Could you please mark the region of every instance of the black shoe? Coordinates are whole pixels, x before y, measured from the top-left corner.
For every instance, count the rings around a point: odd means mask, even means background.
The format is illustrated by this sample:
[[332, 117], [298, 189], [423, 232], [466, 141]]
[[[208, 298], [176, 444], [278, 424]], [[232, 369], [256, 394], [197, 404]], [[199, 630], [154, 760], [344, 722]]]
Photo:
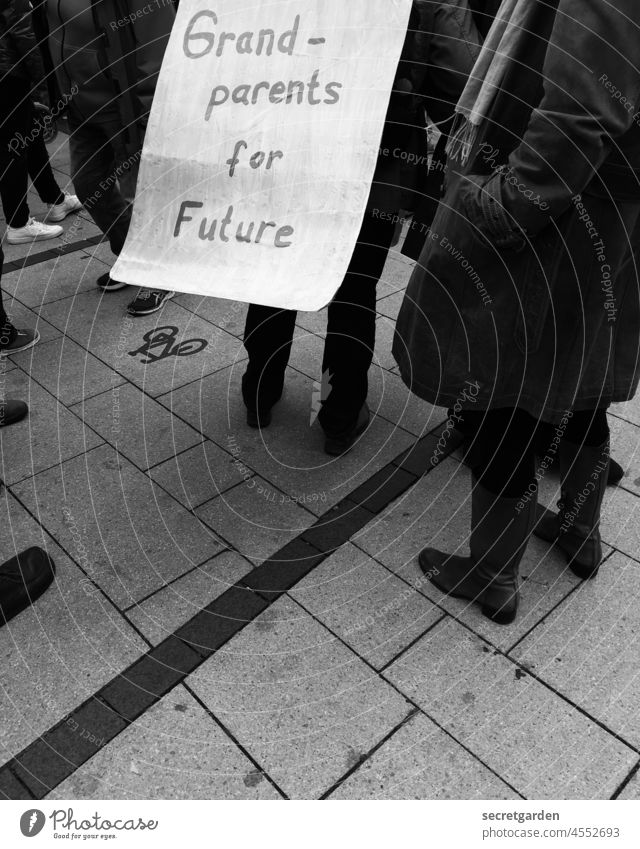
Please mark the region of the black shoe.
[[249, 427], [256, 429], [262, 429], [266, 428], [271, 424], [272, 418], [271, 408], [261, 411], [254, 409], [247, 408], [246, 422]]
[[331, 456], [340, 456], [348, 452], [354, 445], [359, 437], [368, 427], [370, 420], [370, 412], [368, 406], [365, 402], [353, 427], [345, 433], [339, 436], [331, 435], [326, 435], [325, 446], [325, 452]]
[[[40, 334], [38, 330], [24, 330], [16, 329], [15, 336], [12, 342], [5, 345], [0, 345], [0, 357], [5, 356], [13, 355], [33, 347], [40, 340]], [[11, 325], [4, 324], [2, 333], [8, 335], [8, 329], [14, 329]]]
[[136, 297], [127, 307], [127, 311], [130, 315], [139, 316], [143, 316], [151, 314], [161, 309], [165, 302], [174, 297], [174, 292], [165, 290], [154, 290], [145, 288], [141, 288]]
[[45, 551], [37, 547], [32, 547], [12, 558], [0, 566], [0, 625], [5, 624], [19, 613], [28, 607], [40, 597], [52, 582], [55, 574], [55, 566], [53, 561]]
[[23, 419], [28, 414], [28, 407], [26, 403], [20, 400], [6, 400], [0, 402], [0, 427], [11, 425]]
[[128, 284], [123, 282], [117, 281], [112, 278], [108, 272], [99, 277], [97, 280], [98, 287], [104, 291], [110, 292], [119, 290], [126, 287]]

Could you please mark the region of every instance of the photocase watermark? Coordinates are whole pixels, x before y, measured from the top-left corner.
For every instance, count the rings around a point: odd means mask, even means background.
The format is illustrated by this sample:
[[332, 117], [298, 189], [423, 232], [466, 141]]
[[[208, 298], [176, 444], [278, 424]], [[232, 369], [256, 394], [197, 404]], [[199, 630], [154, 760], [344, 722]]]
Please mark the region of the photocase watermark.
[[69, 93], [64, 93], [59, 101], [46, 112], [42, 117], [35, 117], [32, 130], [26, 137], [20, 133], [16, 133], [8, 143], [8, 148], [10, 152], [15, 153], [25, 150], [30, 144], [42, 135], [45, 136], [51, 131], [53, 122], [58, 115], [61, 114], [79, 90], [78, 85], [74, 83], [71, 87]]
[[485, 142], [479, 146], [479, 155], [481, 155], [484, 161], [494, 172], [494, 174], [501, 174], [506, 183], [516, 189], [519, 193], [542, 211], [547, 212], [550, 208], [549, 203], [542, 199], [541, 195], [535, 192], [523, 182], [519, 181], [512, 168], [505, 164], [499, 164], [496, 160], [500, 153], [500, 149], [493, 146]]
[[431, 464], [434, 469], [445, 455], [446, 449], [457, 423], [463, 422], [462, 410], [465, 403], [475, 404], [481, 388], [478, 381], [471, 382], [467, 380], [461, 394], [456, 400], [448, 416], [444, 429], [439, 438], [433, 456], [430, 461]]
[[607, 319], [609, 323], [614, 323], [618, 312], [613, 291], [613, 284], [612, 267], [606, 257], [606, 246], [597, 229], [584, 203], [581, 195], [577, 194], [572, 199], [580, 220], [584, 224], [593, 243], [597, 261], [600, 267], [601, 289], [605, 296], [604, 307], [607, 313]]

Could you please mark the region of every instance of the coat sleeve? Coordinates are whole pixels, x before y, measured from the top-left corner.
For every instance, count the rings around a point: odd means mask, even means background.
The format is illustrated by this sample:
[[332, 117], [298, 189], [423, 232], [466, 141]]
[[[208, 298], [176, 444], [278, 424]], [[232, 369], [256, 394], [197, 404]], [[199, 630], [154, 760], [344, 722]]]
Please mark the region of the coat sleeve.
[[[445, 122], [453, 117], [455, 108], [480, 51], [481, 39], [467, 0], [450, 0], [450, 2], [424, 3], [422, 10], [422, 27], [430, 32], [417, 34], [418, 51], [423, 63], [417, 67], [422, 69], [422, 77], [417, 88], [425, 96], [425, 106], [430, 118], [437, 123]], [[420, 49], [422, 44], [426, 49]]]
[[44, 85], [45, 72], [42, 59], [32, 26], [31, 13], [31, 7], [28, 0], [13, 0], [10, 4], [10, 22], [11, 26], [9, 37], [19, 58], [19, 68], [27, 74], [35, 90], [43, 89]]
[[481, 189], [496, 214], [487, 217], [487, 231], [496, 243], [508, 244], [522, 239], [522, 231], [533, 235], [568, 208], [572, 198], [586, 188], [613, 149], [617, 139], [632, 127], [635, 114], [640, 107], [640, 3], [636, 0], [560, 0], [559, 6], [543, 70], [544, 92], [540, 105], [533, 112], [522, 142], [511, 155], [507, 169], [493, 176]]
[[[131, 0], [131, 15], [140, 15], [133, 18], [133, 27], [136, 44], [136, 69], [137, 81], [136, 93], [140, 103], [144, 123], [146, 123], [151, 106], [164, 54], [175, 18], [175, 9], [171, 0]], [[152, 11], [145, 13], [151, 7]]]

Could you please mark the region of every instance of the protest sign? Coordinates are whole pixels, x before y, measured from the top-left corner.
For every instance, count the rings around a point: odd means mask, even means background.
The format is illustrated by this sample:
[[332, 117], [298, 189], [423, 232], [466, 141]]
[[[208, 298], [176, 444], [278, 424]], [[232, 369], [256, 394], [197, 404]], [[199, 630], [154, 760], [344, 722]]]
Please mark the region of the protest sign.
[[112, 272], [113, 278], [133, 284], [303, 310], [317, 310], [330, 301], [344, 277], [363, 218], [391, 91], [406, 32], [412, 0], [287, 0], [246, 3], [230, 0], [181, 0], [158, 82], [141, 161], [132, 223], [126, 245]]

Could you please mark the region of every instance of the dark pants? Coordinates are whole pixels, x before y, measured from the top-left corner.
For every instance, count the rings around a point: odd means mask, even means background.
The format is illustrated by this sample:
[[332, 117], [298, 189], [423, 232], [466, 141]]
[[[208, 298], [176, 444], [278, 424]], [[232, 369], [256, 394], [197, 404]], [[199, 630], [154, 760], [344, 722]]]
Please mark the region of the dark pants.
[[123, 196], [119, 186], [119, 181], [137, 173], [140, 152], [130, 153], [125, 147], [122, 127], [116, 115], [110, 120], [103, 116], [96, 122], [84, 121], [78, 116], [69, 114], [71, 168], [74, 187], [78, 197], [99, 228], [109, 239], [111, 249], [116, 256], [121, 252], [128, 232], [131, 216], [131, 205]]
[[[318, 418], [325, 432], [332, 435], [341, 435], [353, 426], [366, 399], [368, 391], [368, 370], [371, 364], [375, 345], [376, 286], [384, 268], [396, 225], [390, 222], [367, 214], [365, 219], [344, 280], [328, 308], [328, 323], [322, 368], [325, 397]], [[290, 355], [297, 312], [255, 305], [250, 305], [246, 322], [244, 344], [249, 356], [249, 363], [243, 379], [243, 399], [248, 408], [269, 409], [282, 394], [285, 372]]]
[[[535, 480], [537, 447], [546, 443], [546, 451], [552, 445], [556, 428], [537, 420], [521, 409], [498, 409], [487, 411], [464, 411], [464, 431], [472, 442], [473, 472], [485, 488], [494, 493], [510, 498], [519, 498]], [[603, 444], [610, 436], [606, 409], [575, 412], [560, 435], [573, 444], [597, 447]]]
[[16, 228], [25, 226], [29, 219], [28, 194], [29, 176], [42, 202], [49, 204], [61, 203], [65, 197], [57, 183], [52, 170], [42, 131], [35, 123], [35, 114], [29, 85], [18, 78], [8, 76], [0, 85], [0, 196], [7, 225]]

